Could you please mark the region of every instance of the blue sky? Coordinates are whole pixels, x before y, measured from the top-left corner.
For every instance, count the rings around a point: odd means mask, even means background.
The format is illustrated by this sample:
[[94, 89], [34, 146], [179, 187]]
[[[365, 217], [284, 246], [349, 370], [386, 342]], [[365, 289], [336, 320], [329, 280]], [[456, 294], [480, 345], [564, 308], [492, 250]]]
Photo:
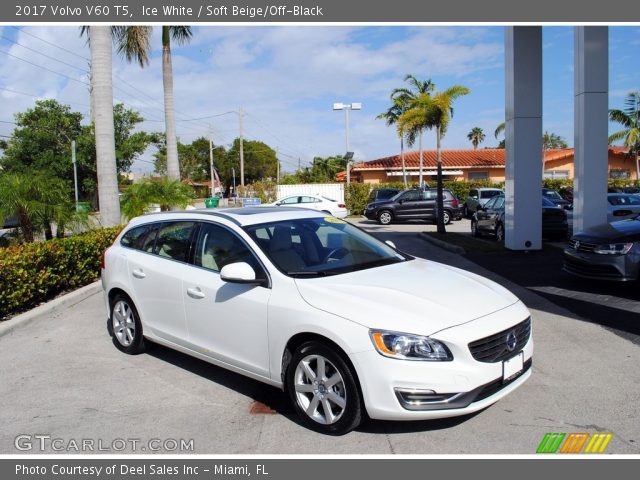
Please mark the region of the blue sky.
[[[351, 114], [351, 146], [357, 160], [368, 160], [398, 153], [399, 143], [394, 129], [374, 118], [388, 107], [391, 89], [402, 86], [405, 74], [432, 80], [438, 89], [460, 84], [469, 87], [472, 93], [456, 102], [453, 121], [443, 143], [443, 148], [471, 148], [465, 134], [478, 125], [486, 133], [485, 147], [498, 144], [492, 133], [504, 117], [504, 27], [449, 27], [263, 26], [242, 27], [196, 26], [191, 44], [172, 49], [179, 139], [187, 143], [211, 130], [215, 144], [229, 145], [239, 132], [237, 114], [199, 119], [242, 108], [248, 113], [245, 118], [246, 136], [278, 147], [284, 171], [294, 170], [300, 157], [303, 166], [316, 156], [344, 153], [344, 113], [331, 111], [333, 102], [362, 102], [363, 109]], [[36, 98], [55, 98], [88, 115], [89, 93], [86, 85], [89, 50], [77, 27], [5, 27], [0, 27], [0, 93], [3, 106], [0, 121], [12, 122], [14, 113], [32, 106]], [[544, 129], [557, 134], [573, 145], [573, 27], [544, 27], [543, 32], [544, 64]], [[154, 30], [152, 61], [145, 69], [127, 63], [114, 54], [114, 98], [140, 111], [148, 120], [141, 126], [148, 130], [163, 130], [161, 59], [159, 29]], [[627, 92], [640, 89], [640, 27], [610, 27], [610, 107], [621, 108]], [[134, 171], [150, 171], [151, 150], [134, 167]], [[11, 135], [12, 124], [0, 122], [0, 135]], [[424, 148], [434, 148], [434, 134], [426, 132]]]

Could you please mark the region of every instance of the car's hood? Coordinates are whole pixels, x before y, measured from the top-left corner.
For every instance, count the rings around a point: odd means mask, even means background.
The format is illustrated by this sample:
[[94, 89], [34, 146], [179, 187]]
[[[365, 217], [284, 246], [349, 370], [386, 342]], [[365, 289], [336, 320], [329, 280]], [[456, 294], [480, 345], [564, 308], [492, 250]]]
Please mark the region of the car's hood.
[[618, 221], [606, 224], [603, 224], [575, 233], [572, 238], [591, 243], [596, 243], [605, 241], [612, 242], [640, 241], [640, 219], [633, 218]]
[[314, 307], [348, 319], [367, 327], [428, 335], [446, 328], [465, 323], [507, 307], [519, 301], [514, 295], [501, 286], [487, 279], [466, 271], [422, 259], [415, 259], [406, 262], [328, 277], [296, 280], [297, 287], [304, 300]]

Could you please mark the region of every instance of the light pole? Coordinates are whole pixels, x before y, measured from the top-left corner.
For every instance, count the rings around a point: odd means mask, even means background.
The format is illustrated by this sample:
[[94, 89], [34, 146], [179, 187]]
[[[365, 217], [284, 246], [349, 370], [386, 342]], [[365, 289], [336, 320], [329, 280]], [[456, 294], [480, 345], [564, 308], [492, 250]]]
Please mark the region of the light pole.
[[350, 184], [350, 170], [349, 166], [350, 160], [354, 155], [350, 152], [349, 121], [349, 110], [361, 110], [363, 104], [359, 103], [352, 103], [348, 104], [340, 103], [333, 103], [333, 111], [341, 110], [345, 110], [345, 130], [346, 148], [346, 152], [345, 159], [346, 157], [347, 186], [351, 185]]

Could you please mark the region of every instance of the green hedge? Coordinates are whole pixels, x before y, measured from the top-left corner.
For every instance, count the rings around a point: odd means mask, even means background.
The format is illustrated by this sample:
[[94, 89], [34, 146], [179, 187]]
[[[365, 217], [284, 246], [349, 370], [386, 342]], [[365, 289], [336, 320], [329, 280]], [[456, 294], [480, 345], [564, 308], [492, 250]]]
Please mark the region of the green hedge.
[[94, 230], [72, 237], [0, 248], [0, 320], [10, 314], [25, 310], [50, 299], [63, 292], [83, 286], [96, 280], [100, 274], [102, 252], [111, 245], [122, 227], [114, 227], [98, 230]]

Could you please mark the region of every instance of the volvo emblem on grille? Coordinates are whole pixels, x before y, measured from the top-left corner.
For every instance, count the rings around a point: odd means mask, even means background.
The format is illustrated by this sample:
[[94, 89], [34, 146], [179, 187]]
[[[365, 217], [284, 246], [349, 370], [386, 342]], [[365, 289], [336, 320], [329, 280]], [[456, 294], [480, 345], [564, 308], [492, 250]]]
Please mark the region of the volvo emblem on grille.
[[506, 341], [506, 347], [509, 352], [513, 352], [517, 345], [517, 338], [515, 332], [516, 331], [512, 331], [507, 334]]
[[580, 242], [579, 241], [575, 241], [574, 248], [575, 250], [579, 250], [580, 244]]

